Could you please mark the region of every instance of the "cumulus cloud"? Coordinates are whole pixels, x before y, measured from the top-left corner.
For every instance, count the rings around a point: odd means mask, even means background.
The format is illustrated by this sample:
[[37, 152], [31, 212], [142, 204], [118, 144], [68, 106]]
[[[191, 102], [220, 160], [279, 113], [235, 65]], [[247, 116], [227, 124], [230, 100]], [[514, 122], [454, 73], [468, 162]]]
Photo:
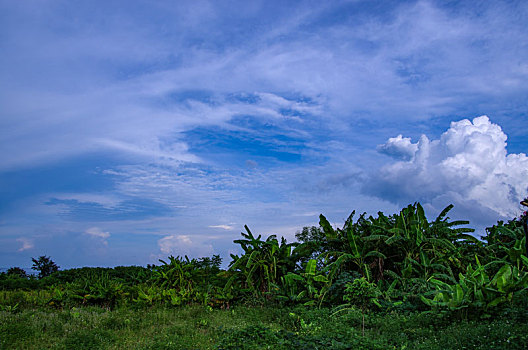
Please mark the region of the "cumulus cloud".
[[200, 237], [187, 235], [168, 235], [157, 241], [161, 252], [165, 254], [184, 255], [192, 257], [199, 257], [211, 255], [213, 252], [213, 248], [211, 244], [204, 241], [204, 237]]
[[381, 153], [391, 156], [395, 158], [400, 158], [406, 160], [412, 159], [418, 148], [418, 144], [412, 144], [410, 138], [403, 138], [401, 134], [394, 138], [390, 138], [385, 144], [377, 146], [377, 150]]
[[519, 215], [519, 202], [528, 192], [528, 158], [524, 153], [514, 154], [507, 154], [507, 137], [499, 125], [492, 123], [487, 116], [480, 116], [471, 121], [467, 119], [451, 123], [450, 128], [437, 140], [430, 140], [423, 134], [417, 143], [411, 143], [410, 139], [399, 136], [388, 140], [385, 144], [378, 147], [379, 152], [390, 155], [400, 159], [381, 168], [363, 188], [366, 192], [399, 204], [421, 201], [434, 207], [453, 203], [472, 211], [503, 218], [510, 218]]
[[85, 229], [85, 234], [95, 238], [99, 239], [104, 243], [102, 244], [107, 245], [108, 243], [106, 239], [110, 237], [110, 233], [108, 232], [103, 231], [99, 228], [97, 227], [93, 227], [86, 230]]
[[34, 248], [34, 242], [31, 240], [27, 238], [23, 237], [19, 238], [15, 241], [22, 243], [22, 247], [17, 250], [20, 252]]

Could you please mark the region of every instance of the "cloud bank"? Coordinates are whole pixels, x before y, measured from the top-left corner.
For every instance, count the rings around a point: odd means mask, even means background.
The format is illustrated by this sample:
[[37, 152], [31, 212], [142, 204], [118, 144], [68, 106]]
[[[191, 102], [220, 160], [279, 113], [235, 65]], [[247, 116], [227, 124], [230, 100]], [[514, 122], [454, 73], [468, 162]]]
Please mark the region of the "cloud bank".
[[520, 212], [519, 201], [528, 194], [528, 158], [524, 153], [507, 154], [507, 137], [499, 125], [492, 123], [487, 116], [480, 116], [471, 121], [467, 119], [451, 123], [450, 128], [437, 140], [431, 140], [423, 134], [417, 143], [411, 143], [409, 138], [398, 137], [389, 139], [385, 144], [378, 146], [378, 151], [393, 157], [395, 161], [381, 168], [364, 187], [365, 192], [402, 205], [419, 200], [437, 209], [450, 203], [466, 208], [474, 220], [480, 220], [474, 215], [492, 215], [494, 220], [498, 217], [509, 218], [517, 216]]

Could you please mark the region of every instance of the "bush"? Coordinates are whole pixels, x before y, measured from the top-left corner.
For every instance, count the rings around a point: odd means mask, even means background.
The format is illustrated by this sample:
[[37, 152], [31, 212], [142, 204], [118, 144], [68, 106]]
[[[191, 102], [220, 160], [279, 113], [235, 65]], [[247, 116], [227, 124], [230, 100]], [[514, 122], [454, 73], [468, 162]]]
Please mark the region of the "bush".
[[19, 267], [12, 267], [8, 269], [7, 274], [9, 276], [15, 276], [21, 278], [27, 278], [29, 277], [26, 272], [26, 271]]

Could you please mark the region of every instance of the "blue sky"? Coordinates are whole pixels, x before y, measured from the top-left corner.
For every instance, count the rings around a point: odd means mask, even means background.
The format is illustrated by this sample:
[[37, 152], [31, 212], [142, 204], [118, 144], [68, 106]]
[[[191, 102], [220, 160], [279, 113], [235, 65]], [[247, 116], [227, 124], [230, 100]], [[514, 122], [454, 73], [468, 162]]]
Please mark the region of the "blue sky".
[[523, 1], [291, 1], [69, 1], [17, 2], [0, 0], [0, 153], [0, 266], [30, 266], [30, 257], [49, 255], [62, 267], [89, 266], [144, 265], [173, 254], [195, 257], [218, 254], [226, 258], [238, 248], [232, 243], [247, 224], [255, 233], [283, 235], [290, 240], [304, 226], [317, 224], [320, 212], [340, 227], [351, 211], [390, 214], [415, 201], [421, 201], [431, 219], [450, 203], [456, 205], [450, 217], [469, 220], [479, 235], [486, 226], [521, 214], [519, 202], [528, 192], [528, 4]]

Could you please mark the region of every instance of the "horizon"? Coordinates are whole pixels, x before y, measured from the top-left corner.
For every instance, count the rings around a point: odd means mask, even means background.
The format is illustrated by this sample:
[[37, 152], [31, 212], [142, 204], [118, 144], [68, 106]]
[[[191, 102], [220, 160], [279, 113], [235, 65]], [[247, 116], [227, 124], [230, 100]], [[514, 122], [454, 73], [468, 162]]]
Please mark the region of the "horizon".
[[304, 226], [317, 226], [321, 213], [335, 226], [341, 227], [351, 211], [373, 215], [380, 211], [390, 215], [415, 202], [421, 202], [430, 221], [451, 203], [450, 220], [469, 220], [478, 237], [490, 225], [518, 217], [523, 211], [519, 202], [528, 195], [528, 24], [528, 2], [356, 1], [282, 3], [273, 1], [231, 2], [199, 1], [134, 1], [74, 3], [62, 1], [39, 3], [0, 1], [2, 17], [0, 108], [0, 266], [23, 266], [34, 257], [48, 255], [63, 269], [86, 266], [146, 266], [170, 255], [197, 258], [219, 254], [225, 266], [230, 253], [239, 253], [234, 243], [246, 225], [258, 236], [279, 235], [291, 242]]

